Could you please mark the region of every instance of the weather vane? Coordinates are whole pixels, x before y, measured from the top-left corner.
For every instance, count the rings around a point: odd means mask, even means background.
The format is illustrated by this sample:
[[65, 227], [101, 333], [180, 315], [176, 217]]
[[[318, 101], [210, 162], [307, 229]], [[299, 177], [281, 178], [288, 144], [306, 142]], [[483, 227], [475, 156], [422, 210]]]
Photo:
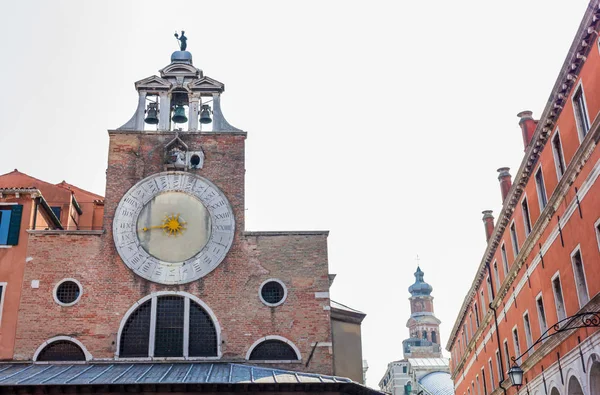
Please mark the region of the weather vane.
[[187, 47], [187, 38], [185, 35], [185, 31], [182, 30], [180, 36], [176, 31], [174, 34], [175, 37], [178, 42], [181, 51], [185, 51]]

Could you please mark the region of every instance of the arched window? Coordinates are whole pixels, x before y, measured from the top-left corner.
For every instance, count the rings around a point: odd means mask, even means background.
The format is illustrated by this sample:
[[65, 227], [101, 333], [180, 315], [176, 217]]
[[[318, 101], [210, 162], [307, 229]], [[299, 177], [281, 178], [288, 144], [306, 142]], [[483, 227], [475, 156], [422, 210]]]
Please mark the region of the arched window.
[[160, 292], [141, 301], [136, 309], [130, 311], [122, 325], [119, 341], [119, 357], [124, 358], [151, 357], [218, 357], [218, 328], [208, 307], [203, 305], [191, 295], [181, 292]]
[[422, 332], [422, 337], [423, 339], [427, 339], [427, 332], [428, 331], [424, 330]]
[[35, 360], [40, 362], [61, 361], [86, 361], [86, 357], [84, 351], [74, 342], [67, 340], [57, 340], [46, 345], [37, 355]]
[[253, 348], [248, 358], [250, 360], [299, 360], [299, 356], [296, 350], [289, 344], [283, 340], [273, 339], [268, 339], [263, 341], [262, 341]]
[[436, 331], [432, 331], [431, 334], [431, 340], [433, 343], [437, 343], [437, 336]]

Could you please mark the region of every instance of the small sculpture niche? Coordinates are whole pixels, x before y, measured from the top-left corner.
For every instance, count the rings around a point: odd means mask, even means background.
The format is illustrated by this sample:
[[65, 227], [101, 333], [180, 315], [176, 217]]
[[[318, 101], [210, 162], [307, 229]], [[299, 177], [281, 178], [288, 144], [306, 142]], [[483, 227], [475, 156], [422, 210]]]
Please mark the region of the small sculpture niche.
[[165, 147], [165, 168], [168, 170], [184, 170], [188, 167], [186, 162], [188, 147], [179, 137], [177, 133], [175, 138], [168, 143]]

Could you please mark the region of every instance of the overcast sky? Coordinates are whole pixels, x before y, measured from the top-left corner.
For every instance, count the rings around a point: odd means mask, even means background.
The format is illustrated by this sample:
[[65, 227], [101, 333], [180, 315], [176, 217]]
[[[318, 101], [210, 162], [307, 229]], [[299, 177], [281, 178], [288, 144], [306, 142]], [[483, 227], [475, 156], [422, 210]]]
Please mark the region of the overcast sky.
[[246, 151], [246, 208], [248, 230], [329, 230], [329, 271], [338, 275], [332, 288], [332, 299], [368, 313], [363, 325], [363, 356], [369, 362], [368, 385], [376, 387], [390, 361], [402, 359], [401, 341], [409, 335], [405, 325], [410, 313], [407, 287], [413, 283], [417, 253], [426, 279], [434, 288], [436, 315], [442, 320], [441, 337], [444, 346], [486, 246], [481, 211], [490, 208], [498, 215], [501, 204], [496, 168], [509, 165], [514, 176], [523, 156], [523, 143], [516, 113], [528, 109], [540, 116], [587, 5], [588, 0], [422, 1], [96, 1], [17, 1], [0, 4], [0, 34], [2, 90], [0, 97], [0, 174], [16, 169], [52, 183], [65, 181], [104, 195], [108, 130], [121, 126], [130, 118], [138, 104], [133, 82], [155, 74], [168, 63], [176, 46], [173, 31], [185, 29], [195, 66], [226, 85], [221, 107], [229, 123], [248, 132]]

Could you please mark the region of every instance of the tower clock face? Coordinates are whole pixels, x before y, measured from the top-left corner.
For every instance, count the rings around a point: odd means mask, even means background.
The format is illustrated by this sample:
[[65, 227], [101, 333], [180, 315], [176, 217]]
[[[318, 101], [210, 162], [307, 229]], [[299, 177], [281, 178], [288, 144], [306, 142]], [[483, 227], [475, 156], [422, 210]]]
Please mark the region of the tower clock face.
[[233, 213], [230, 204], [222, 192], [213, 184], [204, 178], [183, 172], [166, 172], [150, 176], [134, 185], [122, 198], [117, 208], [113, 223], [113, 235], [116, 248], [124, 263], [138, 275], [151, 281], [164, 284], [181, 284], [191, 282], [204, 276], [216, 268], [225, 257], [233, 241], [235, 224]]

